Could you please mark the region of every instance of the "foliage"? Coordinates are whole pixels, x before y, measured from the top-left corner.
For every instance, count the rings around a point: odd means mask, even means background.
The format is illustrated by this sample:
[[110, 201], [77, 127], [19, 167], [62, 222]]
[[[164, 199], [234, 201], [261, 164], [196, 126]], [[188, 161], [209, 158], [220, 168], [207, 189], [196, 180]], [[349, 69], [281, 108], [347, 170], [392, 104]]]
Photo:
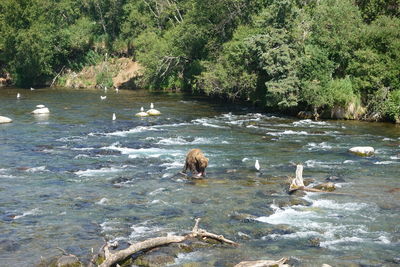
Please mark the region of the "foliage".
[[[323, 1], [273, 0], [95, 0], [1, 0], [0, 7], [0, 73], [10, 73], [16, 85], [27, 87], [37, 84], [46, 84], [62, 69], [78, 72], [86, 66], [99, 64], [112, 57], [126, 56], [138, 61], [144, 68], [144, 75], [140, 84], [152, 89], [163, 89], [184, 90], [226, 98], [247, 100], [267, 109], [285, 111], [311, 110], [322, 115], [324, 110], [339, 106], [344, 108], [351, 103], [358, 102], [367, 107], [367, 116], [398, 121], [398, 98], [400, 87], [400, 0], [327, 0]], [[104, 69], [97, 74], [97, 83], [105, 86], [110, 85], [112, 70]]]
[[400, 90], [397, 90], [390, 92], [388, 99], [385, 106], [384, 112], [387, 117], [391, 120], [393, 121], [400, 122]]

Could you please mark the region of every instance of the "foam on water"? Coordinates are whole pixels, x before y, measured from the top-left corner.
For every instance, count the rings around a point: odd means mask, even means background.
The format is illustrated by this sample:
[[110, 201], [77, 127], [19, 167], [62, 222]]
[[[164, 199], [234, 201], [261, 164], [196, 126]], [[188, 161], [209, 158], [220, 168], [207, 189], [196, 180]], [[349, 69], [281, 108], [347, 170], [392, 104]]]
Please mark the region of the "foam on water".
[[22, 215], [18, 215], [14, 217], [15, 220], [26, 216], [33, 215], [39, 215], [41, 211], [40, 210], [39, 208], [35, 208], [33, 209], [25, 212], [24, 211]]
[[159, 232], [163, 229], [159, 227], [152, 227], [146, 226], [148, 222], [144, 222], [136, 225], [133, 225], [130, 227], [132, 230], [131, 234], [129, 235], [129, 239], [136, 239], [139, 237], [147, 236], [148, 235], [153, 235], [157, 233], [155, 232]]
[[340, 165], [340, 162], [326, 162], [314, 160], [307, 160], [304, 165], [310, 168], [326, 168], [330, 169], [335, 168], [335, 165]]
[[121, 229], [118, 227], [120, 224], [119, 222], [106, 220], [106, 221], [100, 224], [101, 230], [102, 233], [114, 231]]
[[304, 131], [296, 131], [290, 130], [286, 130], [282, 132], [267, 132], [268, 135], [276, 136], [293, 135], [308, 135], [310, 134]]
[[104, 205], [108, 203], [109, 201], [109, 199], [105, 198], [103, 198], [97, 202], [95, 203], [99, 205]]
[[81, 136], [71, 136], [63, 137], [56, 139], [56, 141], [61, 142], [75, 142], [85, 140], [87, 139], [87, 136], [83, 135]]
[[382, 165], [395, 164], [399, 162], [394, 161], [379, 161], [374, 163], [376, 165]]
[[297, 127], [330, 127], [330, 128], [335, 126], [323, 121], [315, 121], [308, 119], [304, 119], [306, 120], [302, 120], [294, 122], [292, 124]]
[[185, 152], [183, 152], [176, 150], [172, 150], [160, 148], [142, 148], [136, 149], [124, 147], [123, 146], [122, 148], [118, 142], [106, 147], [102, 147], [102, 149], [109, 150], [115, 150], [127, 155], [128, 155], [129, 158], [157, 158], [163, 156], [171, 157], [176, 157]]
[[159, 194], [167, 189], [163, 188], [159, 188], [155, 190], [149, 193], [147, 193], [151, 196]]
[[162, 138], [158, 138], [161, 139], [155, 144], [162, 145], [194, 145], [199, 144], [203, 145], [204, 144], [227, 143], [229, 143], [225, 141], [221, 141], [218, 137], [212, 138], [195, 137], [193, 140], [190, 141], [186, 140], [191, 138], [187, 138], [180, 136], [177, 137]]
[[216, 123], [218, 123], [214, 120], [203, 118], [199, 119], [192, 120], [192, 123], [196, 125], [201, 125], [207, 127], [216, 128], [227, 129], [228, 127], [215, 124]]
[[[160, 166], [165, 167], [166, 167], [166, 170], [172, 169], [183, 168], [184, 159], [179, 159], [181, 160], [177, 160], [172, 162], [167, 162], [160, 165]], [[163, 176], [164, 177], [165, 173]]]
[[307, 144], [308, 148], [308, 150], [328, 150], [332, 149], [332, 146], [327, 143], [328, 142], [314, 143], [312, 142]]
[[320, 242], [320, 246], [324, 248], [336, 249], [336, 245], [342, 244], [344, 243], [347, 245], [349, 245], [349, 243], [356, 243], [355, 246], [357, 243], [361, 243], [366, 242], [366, 240], [362, 238], [354, 236], [350, 237], [345, 237], [338, 239], [333, 240], [325, 241]]
[[104, 134], [104, 135], [109, 136], [116, 136], [125, 137], [131, 134], [141, 133], [151, 131], [158, 131], [160, 130], [155, 127], [147, 126], [138, 126], [134, 128], [129, 130], [122, 131], [118, 131]]
[[39, 167], [35, 167], [29, 168], [25, 171], [33, 173], [37, 172], [41, 172], [46, 171], [46, 166], [37, 166]]
[[80, 177], [91, 177], [100, 175], [105, 174], [113, 173], [118, 172], [123, 170], [125, 168], [121, 168], [111, 167], [110, 168], [92, 169], [83, 170], [77, 171], [74, 173]]

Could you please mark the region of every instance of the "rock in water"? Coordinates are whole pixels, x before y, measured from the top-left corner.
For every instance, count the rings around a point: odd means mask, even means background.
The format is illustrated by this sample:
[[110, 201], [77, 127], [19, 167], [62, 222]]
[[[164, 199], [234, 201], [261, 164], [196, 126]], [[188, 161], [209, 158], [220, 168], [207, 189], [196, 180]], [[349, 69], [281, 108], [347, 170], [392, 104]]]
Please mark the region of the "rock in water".
[[335, 183], [329, 182], [325, 182], [327, 183], [323, 183], [315, 186], [313, 188], [325, 191], [329, 191], [330, 192], [335, 190], [336, 188], [334, 184]]
[[0, 124], [5, 123], [11, 123], [12, 121], [13, 120], [7, 117], [1, 116], [0, 117]]
[[161, 115], [161, 112], [155, 109], [154, 108], [154, 104], [152, 103], [151, 102], [150, 109], [147, 111], [148, 115], [152, 116], [156, 116]]
[[75, 255], [62, 255], [57, 261], [56, 266], [61, 267], [70, 267], [74, 266], [78, 267], [83, 266], [81, 262], [79, 260]]
[[370, 156], [374, 154], [374, 148], [372, 147], [367, 146], [363, 147], [353, 147], [349, 149], [349, 153], [350, 152], [359, 156]]
[[141, 111], [140, 112], [135, 114], [135, 116], [140, 117], [146, 117], [150, 115], [146, 112], [144, 112], [144, 108], [142, 107], [141, 106]]
[[42, 108], [40, 108], [36, 109], [30, 113], [37, 114], [46, 114], [50, 113], [49, 109], [46, 107]]

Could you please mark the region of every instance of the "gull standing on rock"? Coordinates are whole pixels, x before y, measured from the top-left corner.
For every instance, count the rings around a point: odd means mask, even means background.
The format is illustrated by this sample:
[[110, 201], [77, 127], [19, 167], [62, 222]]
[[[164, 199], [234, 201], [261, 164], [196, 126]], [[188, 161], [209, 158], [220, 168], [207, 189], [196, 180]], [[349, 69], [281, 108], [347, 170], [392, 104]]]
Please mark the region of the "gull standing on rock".
[[161, 114], [161, 112], [155, 109], [154, 108], [154, 104], [152, 103], [151, 102], [150, 109], [147, 111], [148, 115], [152, 116], [156, 116]]
[[135, 116], [140, 117], [144, 117], [149, 116], [149, 114], [145, 112], [144, 113], [144, 109], [145, 108], [141, 107], [141, 111], [140, 112], [135, 114]]

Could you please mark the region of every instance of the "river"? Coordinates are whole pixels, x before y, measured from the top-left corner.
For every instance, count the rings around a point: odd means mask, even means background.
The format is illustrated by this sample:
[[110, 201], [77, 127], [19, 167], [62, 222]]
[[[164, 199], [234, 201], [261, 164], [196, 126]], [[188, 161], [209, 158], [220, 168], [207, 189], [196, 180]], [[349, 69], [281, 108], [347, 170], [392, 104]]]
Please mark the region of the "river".
[[[241, 247], [216, 246], [178, 255], [173, 266], [181, 266], [186, 263], [196, 263], [200, 266], [229, 266], [244, 260], [291, 258], [291, 262], [299, 266], [320, 266], [325, 263], [335, 266], [396, 266], [400, 261], [400, 127], [393, 124], [350, 121], [313, 121], [257, 112], [250, 108], [220, 103], [176, 93], [152, 93], [141, 90], [134, 91], [53, 89], [26, 90], [20, 89], [0, 89], [0, 115], [12, 118], [14, 123], [0, 125], [0, 266], [30, 266], [39, 263], [40, 259], [60, 254], [58, 247], [84, 258], [90, 256], [91, 248], [98, 249], [104, 240], [136, 241], [169, 233], [183, 234], [193, 228], [194, 218], [201, 217], [201, 227], [239, 242]], [[287, 177], [293, 177], [298, 163], [304, 164], [304, 178], [313, 178], [315, 185], [332, 176], [338, 177], [336, 192], [341, 194], [311, 193], [301, 196], [287, 194]], [[206, 179], [190, 180], [176, 174], [182, 169], [186, 153], [190, 148], [201, 148], [209, 159]], [[358, 157], [347, 152], [351, 146], [373, 146], [377, 152], [372, 157]], [[134, 116], [142, 106], [147, 110], [152, 102], [162, 116], [139, 118]], [[50, 110], [50, 114], [38, 116], [29, 113], [39, 104], [45, 104]], [[261, 166], [261, 172], [255, 172], [254, 163], [258, 159]], [[116, 113], [116, 121], [112, 120], [112, 113]]]

